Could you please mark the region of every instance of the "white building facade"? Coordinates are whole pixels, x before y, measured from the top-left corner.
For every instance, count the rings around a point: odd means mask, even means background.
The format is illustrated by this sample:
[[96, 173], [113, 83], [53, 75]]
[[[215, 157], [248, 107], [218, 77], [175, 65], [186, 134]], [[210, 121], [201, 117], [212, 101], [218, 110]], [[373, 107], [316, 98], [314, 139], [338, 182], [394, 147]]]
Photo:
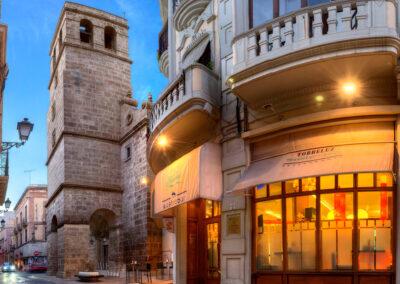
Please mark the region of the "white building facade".
[[163, 262], [173, 262], [173, 276], [176, 283], [317, 283], [335, 283], [339, 279], [344, 283], [395, 283], [399, 280], [397, 215], [398, 131], [398, 70], [397, 65], [399, 48], [398, 3], [390, 1], [220, 0], [159, 0], [164, 27], [160, 33], [159, 68], [169, 79], [168, 85], [153, 105], [148, 146], [148, 161], [155, 175], [153, 186], [153, 214], [163, 218]]

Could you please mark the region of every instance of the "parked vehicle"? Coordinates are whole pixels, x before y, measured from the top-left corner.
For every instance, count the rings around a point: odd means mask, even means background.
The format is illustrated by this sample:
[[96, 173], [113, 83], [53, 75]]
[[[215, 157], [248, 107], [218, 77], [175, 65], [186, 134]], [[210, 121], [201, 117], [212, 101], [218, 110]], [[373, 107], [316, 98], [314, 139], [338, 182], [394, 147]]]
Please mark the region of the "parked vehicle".
[[45, 256], [33, 256], [35, 257], [30, 257], [28, 260], [28, 265], [26, 270], [29, 272], [46, 272], [47, 270], [47, 260]]
[[16, 269], [15, 265], [12, 264], [8, 262], [5, 262], [2, 266], [2, 272], [15, 272], [16, 270]]

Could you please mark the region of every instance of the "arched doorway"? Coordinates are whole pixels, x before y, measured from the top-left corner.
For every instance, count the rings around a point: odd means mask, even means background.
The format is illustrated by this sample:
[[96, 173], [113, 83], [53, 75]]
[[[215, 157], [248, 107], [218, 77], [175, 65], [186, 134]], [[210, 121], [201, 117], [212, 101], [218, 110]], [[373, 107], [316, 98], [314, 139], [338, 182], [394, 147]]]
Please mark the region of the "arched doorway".
[[90, 229], [91, 237], [90, 242], [92, 247], [91, 254], [92, 259], [96, 262], [96, 268], [100, 270], [107, 270], [111, 266], [115, 265], [117, 261], [116, 257], [118, 254], [118, 248], [119, 240], [116, 224], [116, 215], [111, 210], [105, 209], [100, 209], [95, 211], [92, 215], [90, 219]]
[[57, 275], [58, 271], [59, 264], [57, 263], [59, 262], [58, 255], [58, 238], [57, 234], [58, 228], [58, 224], [57, 217], [54, 215], [51, 220], [50, 233], [48, 236], [48, 242], [49, 246], [48, 253], [48, 274], [51, 275]]

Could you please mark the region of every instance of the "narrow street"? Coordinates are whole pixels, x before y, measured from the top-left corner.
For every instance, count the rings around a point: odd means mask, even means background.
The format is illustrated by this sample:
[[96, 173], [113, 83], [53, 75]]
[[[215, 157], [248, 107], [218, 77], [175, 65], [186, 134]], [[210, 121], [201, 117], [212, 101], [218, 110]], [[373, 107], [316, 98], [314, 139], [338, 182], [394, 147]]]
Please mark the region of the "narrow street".
[[[68, 284], [83, 283], [75, 280], [69, 280], [57, 278], [53, 276], [49, 276], [45, 273], [31, 273], [23, 272], [1, 273], [0, 271], [0, 284], [13, 284], [18, 283], [41, 284]], [[126, 284], [126, 279], [124, 278], [107, 277], [102, 279], [99, 283], [108, 284]], [[171, 281], [167, 280], [157, 280], [153, 275], [152, 284], [171, 284]], [[129, 283], [134, 283], [132, 278]], [[146, 283], [144, 279], [142, 283]]]

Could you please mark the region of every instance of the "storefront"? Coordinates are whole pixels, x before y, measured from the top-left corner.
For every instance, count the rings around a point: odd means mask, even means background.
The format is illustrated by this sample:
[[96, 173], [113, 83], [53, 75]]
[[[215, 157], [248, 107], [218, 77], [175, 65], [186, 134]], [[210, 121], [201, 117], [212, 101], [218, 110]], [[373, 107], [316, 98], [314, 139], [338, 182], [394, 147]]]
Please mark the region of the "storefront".
[[172, 277], [175, 282], [196, 283], [220, 283], [220, 237], [221, 223], [220, 219], [221, 213], [222, 182], [221, 167], [221, 153], [219, 145], [206, 143], [172, 163], [156, 175], [154, 183], [154, 214], [163, 217], [163, 236], [162, 249], [163, 253], [161, 266], [168, 270], [172, 268]]
[[246, 191], [252, 193], [252, 278], [255, 283], [362, 283], [394, 283], [396, 244], [396, 195], [394, 159], [395, 139], [394, 122], [385, 122], [346, 124], [315, 129], [302, 130], [252, 142], [252, 162], [234, 189], [235, 193]]

